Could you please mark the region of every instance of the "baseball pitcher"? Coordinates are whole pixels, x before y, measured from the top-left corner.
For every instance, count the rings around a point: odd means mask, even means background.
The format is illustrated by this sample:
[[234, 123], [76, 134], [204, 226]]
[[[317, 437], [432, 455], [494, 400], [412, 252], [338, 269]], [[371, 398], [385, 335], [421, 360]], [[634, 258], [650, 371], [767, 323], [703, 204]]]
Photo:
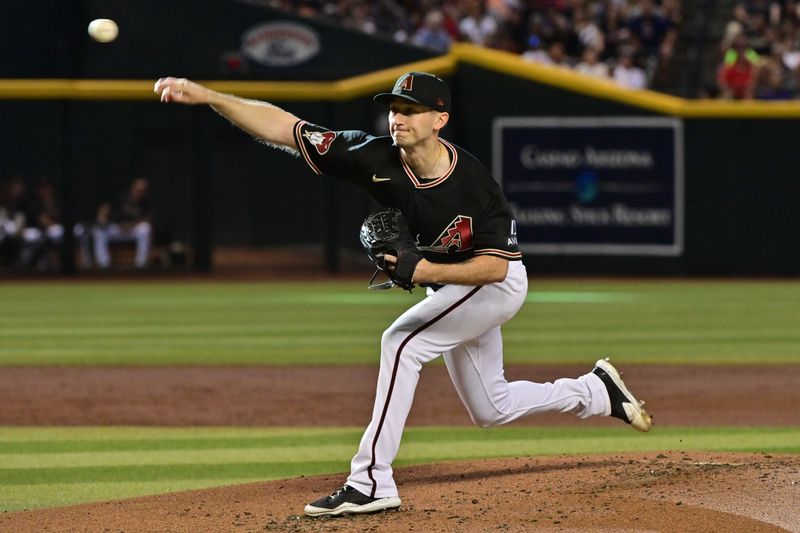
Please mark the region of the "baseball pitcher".
[[376, 137], [361, 131], [335, 131], [305, 121], [273, 105], [219, 93], [185, 79], [171, 77], [159, 79], [154, 86], [163, 103], [207, 104], [249, 134], [274, 146], [298, 153], [313, 171], [350, 181], [370, 194], [385, 210], [371, 214], [362, 227], [361, 240], [378, 269], [390, 276], [390, 284], [409, 289], [415, 285], [426, 287], [427, 297], [397, 318], [382, 335], [380, 367], [372, 417], [351, 464], [351, 473], [342, 488], [304, 507], [308, 516], [334, 516], [397, 509], [401, 504], [392, 469], [423, 364], [442, 355], [456, 391], [474, 422], [483, 428], [503, 424], [524, 416], [547, 412], [568, 412], [580, 417], [615, 416], [642, 432], [651, 430], [652, 418], [624, 384], [618, 371], [605, 359], [598, 360], [592, 371], [575, 379], [563, 378], [552, 383], [508, 382], [504, 376], [501, 325], [513, 317], [526, 299], [528, 280], [517, 244], [515, 222], [498, 184], [476, 157], [439, 136], [450, 118], [451, 94], [445, 81], [429, 73], [411, 72], [401, 75], [390, 92], [379, 94], [374, 99], [388, 107], [389, 135]]

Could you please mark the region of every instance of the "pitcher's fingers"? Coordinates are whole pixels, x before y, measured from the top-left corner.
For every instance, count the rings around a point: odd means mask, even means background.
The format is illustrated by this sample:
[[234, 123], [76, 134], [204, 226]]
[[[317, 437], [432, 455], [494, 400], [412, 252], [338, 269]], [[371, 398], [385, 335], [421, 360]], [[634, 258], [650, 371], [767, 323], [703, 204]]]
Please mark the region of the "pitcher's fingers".
[[174, 77], [167, 77], [165, 78], [160, 78], [156, 83], [154, 87], [154, 91], [158, 93], [166, 88], [180, 86], [181, 84], [179, 79]]
[[160, 78], [155, 82], [154, 88], [154, 92], [158, 93], [162, 91], [164, 87], [173, 84], [176, 78], [170, 77]]
[[167, 86], [162, 89], [160, 97], [161, 102], [167, 103], [172, 101], [173, 99], [173, 95], [171, 90], [171, 86]]

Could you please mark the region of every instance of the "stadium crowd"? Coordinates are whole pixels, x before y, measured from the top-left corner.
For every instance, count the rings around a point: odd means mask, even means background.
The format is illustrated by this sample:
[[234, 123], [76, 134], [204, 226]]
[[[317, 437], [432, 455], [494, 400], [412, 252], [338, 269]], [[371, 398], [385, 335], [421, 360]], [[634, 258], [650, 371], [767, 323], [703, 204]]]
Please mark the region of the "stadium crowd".
[[[265, 4], [304, 16], [317, 17], [364, 32], [391, 35], [394, 39], [444, 52], [454, 42], [466, 42], [519, 54], [527, 60], [570, 68], [588, 75], [609, 79], [629, 88], [648, 88], [657, 77], [667, 72], [673, 58], [682, 16], [681, 0], [383, 0], [372, 2], [364, 0], [262, 0]], [[798, 30], [800, 3], [796, 0], [747, 0], [737, 5], [723, 39], [717, 85], [707, 92], [725, 98], [775, 99], [800, 97], [800, 41]]]
[[[30, 270], [52, 270], [58, 266], [58, 254], [64, 238], [60, 203], [53, 185], [48, 179], [40, 179], [32, 189], [26, 180], [17, 174], [0, 181], [0, 267], [23, 271]], [[152, 217], [148, 199], [149, 185], [147, 179], [139, 177], [133, 180], [129, 188], [114, 202], [104, 202], [98, 207], [95, 221], [74, 224], [73, 234], [79, 250], [79, 263], [82, 268], [92, 268], [107, 269], [112, 263], [111, 247], [117, 243], [131, 243], [134, 247], [133, 266], [139, 269], [149, 266], [152, 240]]]
[[340, 25], [366, 32], [390, 35], [397, 41], [410, 43], [445, 52], [453, 42], [466, 42], [519, 54], [526, 60], [571, 68], [586, 74], [613, 80], [627, 87], [644, 88], [672, 58], [678, 29], [681, 23], [681, 0], [385, 0], [374, 2], [359, 0], [338, 0], [333, 2], [317, 0], [266, 0], [269, 5], [304, 16], [320, 17]]
[[770, 100], [795, 98], [800, 96], [800, 3], [795, 0], [748, 0], [735, 4], [731, 18], [726, 25], [720, 48], [720, 57], [718, 71], [718, 83], [721, 97], [729, 99], [755, 99]]

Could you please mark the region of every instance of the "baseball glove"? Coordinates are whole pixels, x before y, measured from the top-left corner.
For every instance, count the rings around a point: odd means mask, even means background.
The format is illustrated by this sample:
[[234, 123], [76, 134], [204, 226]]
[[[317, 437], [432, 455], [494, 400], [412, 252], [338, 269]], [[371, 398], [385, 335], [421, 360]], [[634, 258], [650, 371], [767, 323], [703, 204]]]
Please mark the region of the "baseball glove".
[[[398, 209], [389, 208], [375, 211], [364, 220], [360, 232], [360, 240], [368, 255], [377, 268], [369, 283], [369, 289], [387, 289], [397, 286], [405, 290], [411, 291], [415, 286], [412, 280], [416, 266], [423, 257], [410, 233], [405, 217]], [[379, 272], [384, 272], [389, 277], [389, 281], [376, 285], [372, 284]], [[393, 268], [389, 268], [385, 260], [386, 253], [397, 257], [397, 261]]]

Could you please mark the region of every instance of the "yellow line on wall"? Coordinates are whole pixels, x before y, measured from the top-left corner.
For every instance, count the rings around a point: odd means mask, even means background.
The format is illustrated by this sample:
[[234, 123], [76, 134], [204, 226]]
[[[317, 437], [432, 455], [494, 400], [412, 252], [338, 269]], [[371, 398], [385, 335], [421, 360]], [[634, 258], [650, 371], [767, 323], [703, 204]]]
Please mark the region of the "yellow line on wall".
[[337, 82], [337, 89], [346, 100], [385, 91], [390, 91], [397, 78], [405, 72], [412, 71], [430, 72], [442, 76], [449, 75], [456, 71], [457, 65], [456, 58], [451, 54], [387, 69], [372, 73], [358, 76]]
[[525, 79], [593, 97], [620, 102], [628, 105], [645, 108], [667, 114], [672, 114], [680, 110], [684, 99], [647, 90], [637, 91], [627, 90], [610, 81], [601, 80], [580, 74], [569, 69], [526, 61], [516, 54], [460, 44], [454, 46], [451, 52], [461, 61], [514, 77]]
[[[277, 101], [343, 101], [370, 95], [390, 88], [401, 73], [413, 70], [431, 72], [444, 76], [456, 72], [459, 63], [466, 63], [491, 71], [593, 97], [616, 102], [661, 114], [681, 117], [738, 118], [800, 118], [800, 101], [765, 102], [761, 101], [737, 102], [714, 100], [689, 100], [648, 90], [627, 90], [609, 81], [598, 80], [567, 69], [536, 64], [522, 60], [518, 55], [465, 44], [455, 44], [447, 55], [382, 70], [341, 80], [325, 82], [292, 82], [199, 80], [211, 88], [245, 97]], [[0, 100], [116, 100], [139, 101], [155, 100], [153, 89], [154, 80], [86, 80], [64, 79], [0, 79]]]
[[[249, 98], [260, 98], [275, 101], [335, 101], [348, 100], [390, 89], [396, 80], [402, 73], [412, 70], [431, 72], [444, 76], [455, 71], [456, 63], [454, 56], [446, 55], [422, 61], [331, 82], [298, 82], [197, 80], [213, 89]], [[0, 100], [156, 100], [153, 90], [155, 80], [86, 80], [64, 79], [0, 79]]]
[[532, 63], [521, 59], [518, 55], [464, 44], [457, 44], [452, 47], [450, 54], [456, 56], [459, 62], [464, 62], [507, 75], [539, 83], [598, 98], [617, 102], [667, 115], [686, 117], [745, 118], [800, 118], [800, 101], [756, 101], [690, 100], [648, 90], [632, 90], [623, 88], [610, 81], [599, 80], [568, 69]]

